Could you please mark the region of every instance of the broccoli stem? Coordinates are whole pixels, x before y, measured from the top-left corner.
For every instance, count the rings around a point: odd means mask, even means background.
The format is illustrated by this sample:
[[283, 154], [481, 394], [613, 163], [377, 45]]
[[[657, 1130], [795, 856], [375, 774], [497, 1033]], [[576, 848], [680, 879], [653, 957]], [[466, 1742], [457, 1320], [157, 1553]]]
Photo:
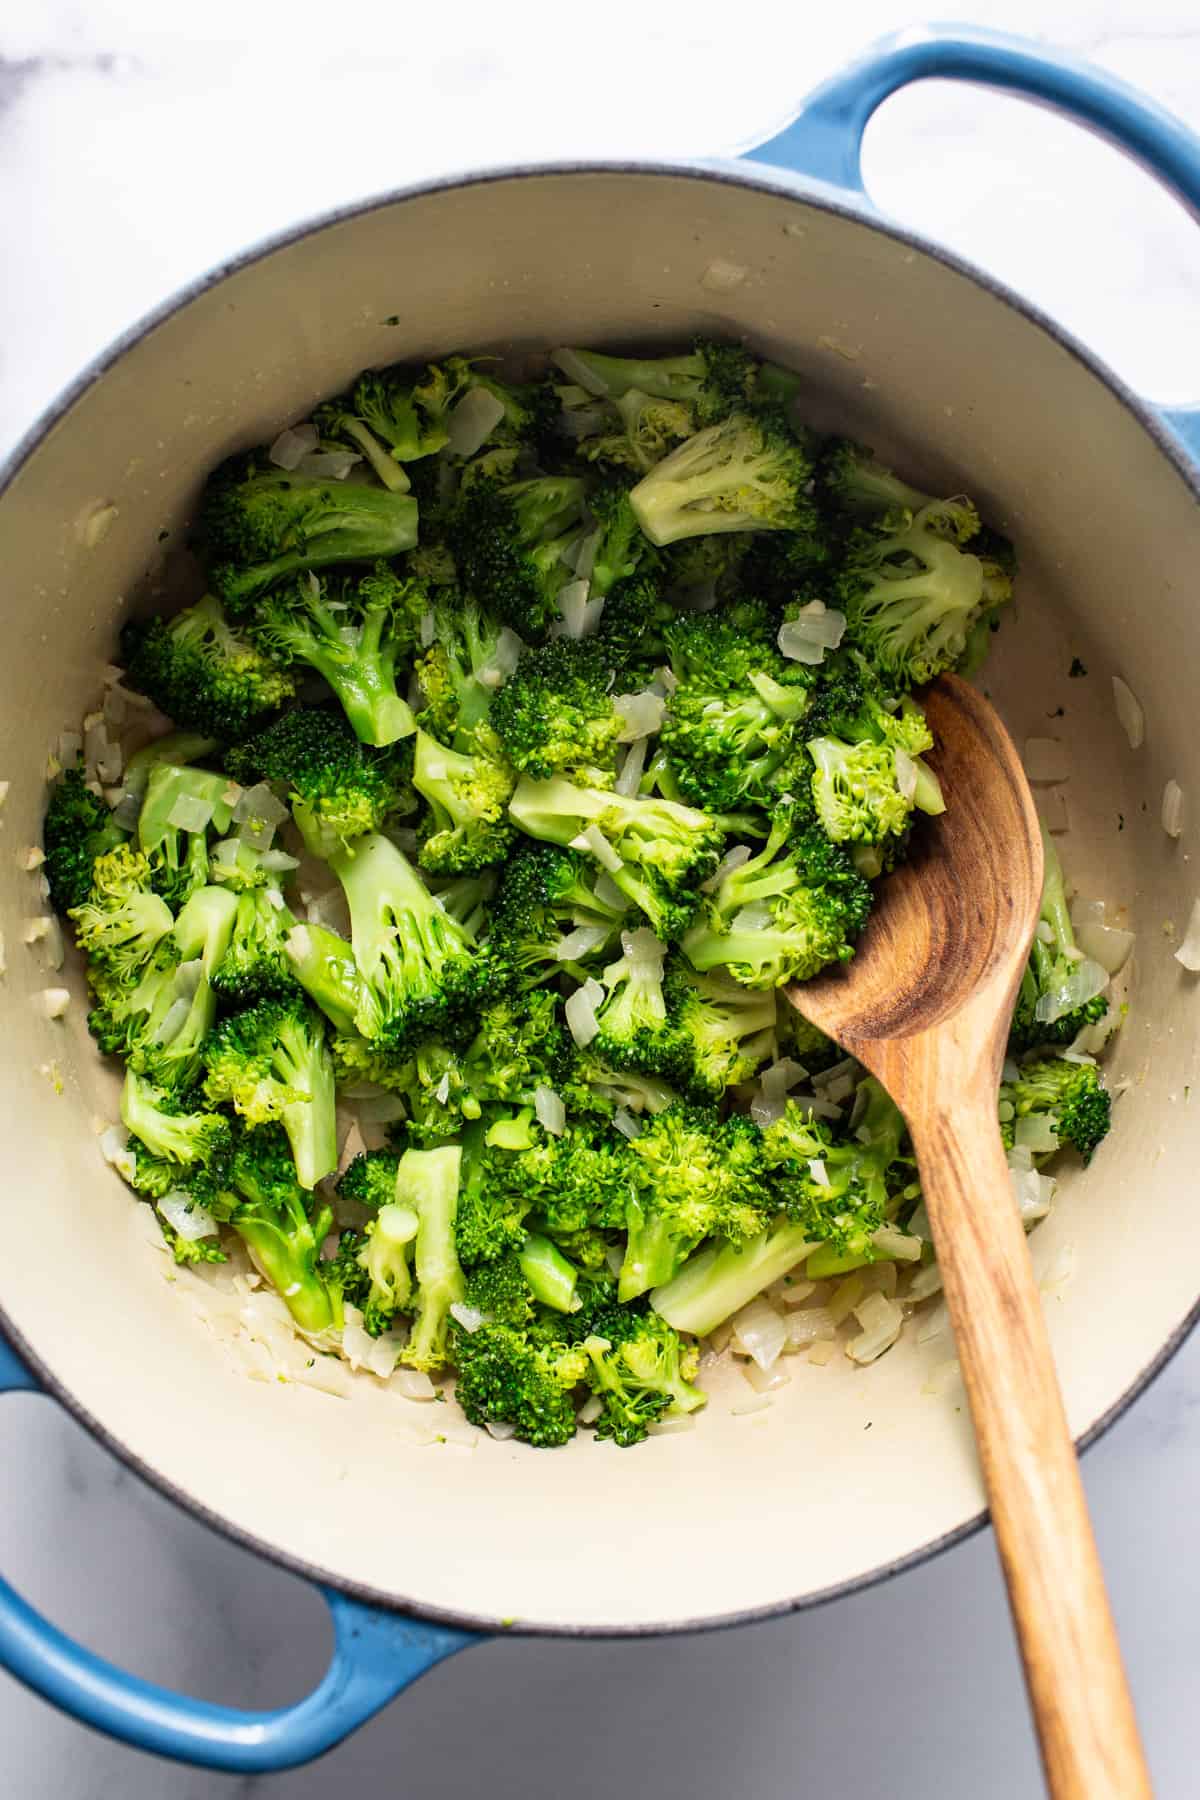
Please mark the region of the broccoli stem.
[[775, 1281], [780, 1279], [817, 1248], [803, 1227], [781, 1219], [762, 1235], [743, 1245], [711, 1245], [692, 1257], [666, 1285], [657, 1288], [651, 1295], [651, 1307], [675, 1329], [704, 1337]]
[[567, 1313], [572, 1312], [577, 1280], [577, 1270], [548, 1239], [536, 1234], [529, 1234], [518, 1254], [521, 1270], [535, 1299], [557, 1311]]
[[342, 1323], [340, 1295], [325, 1286], [310, 1265], [310, 1244], [320, 1245], [334, 1224], [331, 1208], [325, 1205], [312, 1218], [278, 1224], [264, 1217], [234, 1215], [231, 1224], [246, 1246], [257, 1268], [279, 1293], [300, 1329], [315, 1336]]
[[291, 930], [285, 941], [285, 950], [299, 984], [341, 1034], [352, 1034], [355, 1029], [355, 1017], [361, 998], [361, 983], [351, 945], [334, 931], [313, 923], [300, 923]]
[[465, 1300], [465, 1281], [457, 1256], [454, 1231], [461, 1168], [462, 1146], [450, 1145], [427, 1151], [408, 1150], [401, 1157], [397, 1173], [396, 1204], [414, 1209], [418, 1219], [414, 1261], [418, 1289], [416, 1318], [402, 1360], [417, 1369], [430, 1370], [443, 1365], [450, 1306]]
[[300, 1022], [282, 1027], [275, 1064], [288, 1085], [308, 1094], [308, 1098], [284, 1106], [279, 1116], [291, 1146], [299, 1184], [310, 1192], [319, 1181], [336, 1170], [338, 1161], [333, 1064], [319, 1022], [310, 1020], [316, 1027], [316, 1036]]

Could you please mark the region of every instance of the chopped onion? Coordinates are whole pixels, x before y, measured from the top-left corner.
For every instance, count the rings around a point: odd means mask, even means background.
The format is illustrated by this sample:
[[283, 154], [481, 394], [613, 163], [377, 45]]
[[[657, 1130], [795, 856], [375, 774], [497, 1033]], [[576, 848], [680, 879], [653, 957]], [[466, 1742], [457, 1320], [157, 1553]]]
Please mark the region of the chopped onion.
[[754, 1360], [744, 1364], [742, 1372], [744, 1377], [755, 1391], [761, 1393], [774, 1391], [791, 1381], [791, 1374], [779, 1359], [770, 1369], [762, 1369]]
[[136, 1157], [134, 1151], [129, 1147], [127, 1131], [118, 1123], [107, 1127], [98, 1140], [100, 1149], [105, 1161], [127, 1181], [132, 1181], [136, 1170]]
[[64, 768], [70, 768], [82, 753], [83, 745], [83, 736], [79, 731], [68, 731], [61, 732], [58, 740], [57, 759]]
[[625, 796], [632, 796], [638, 793], [645, 767], [648, 747], [648, 738], [640, 737], [631, 743], [626, 751], [614, 784], [614, 791]]
[[607, 388], [604, 378], [591, 369], [585, 360], [580, 358], [577, 353], [568, 348], [558, 348], [551, 353], [550, 361], [565, 374], [569, 381], [577, 384], [588, 393], [601, 397], [607, 397]]
[[786, 658], [810, 665], [821, 665], [827, 652], [840, 646], [846, 625], [846, 615], [835, 609], [828, 609], [821, 600], [815, 600], [801, 609], [797, 617], [784, 622], [779, 629], [777, 640], [780, 651]]
[[590, 852], [608, 873], [618, 873], [623, 867], [622, 859], [597, 825], [590, 825], [572, 841], [570, 847], [585, 852]]
[[1119, 721], [1126, 733], [1131, 750], [1139, 749], [1144, 740], [1145, 717], [1142, 706], [1124, 680], [1117, 676], [1112, 676], [1112, 688], [1115, 706]]
[[642, 926], [633, 931], [622, 931], [621, 936], [622, 948], [626, 957], [632, 962], [660, 965], [666, 954], [666, 947], [650, 928]]
[[1176, 780], [1170, 778], [1165, 785], [1162, 798], [1161, 819], [1163, 829], [1170, 838], [1177, 839], [1182, 833], [1185, 821], [1185, 802], [1183, 790]]
[[57, 1019], [65, 1016], [70, 1004], [70, 991], [64, 987], [49, 987], [40, 991], [35, 997], [35, 1004], [46, 1019]]
[[478, 1309], [461, 1302], [453, 1302], [449, 1308], [450, 1314], [468, 1334], [474, 1334], [484, 1322], [485, 1315]]
[[599, 1027], [595, 1009], [604, 1000], [604, 990], [598, 981], [590, 979], [568, 996], [563, 1012], [576, 1045], [581, 1049], [586, 1048], [597, 1034]]
[[904, 1297], [909, 1303], [916, 1304], [940, 1292], [942, 1288], [942, 1276], [937, 1263], [930, 1263], [918, 1270], [909, 1285]]
[[1064, 835], [1070, 830], [1070, 823], [1066, 795], [1062, 787], [1058, 786], [1048, 789], [1038, 797], [1039, 812], [1047, 830], [1052, 835]]
[[42, 942], [46, 963], [51, 969], [56, 971], [62, 968], [65, 960], [65, 949], [62, 931], [57, 918], [52, 913], [30, 922], [26, 929], [25, 943]]
[[1078, 947], [1086, 957], [1099, 964], [1111, 977], [1119, 972], [1127, 960], [1135, 942], [1135, 934], [1130, 931], [1108, 926], [1100, 920], [1089, 917], [1076, 926], [1076, 939]]
[[1065, 745], [1057, 738], [1033, 736], [1026, 739], [1024, 749], [1024, 762], [1027, 778], [1033, 784], [1053, 785], [1067, 781], [1071, 774], [1070, 762]]
[[613, 708], [625, 722], [616, 741], [623, 743], [632, 743], [655, 733], [661, 729], [665, 710], [665, 699], [647, 689], [638, 692], [617, 695], [613, 701]]
[[446, 1070], [435, 1089], [433, 1096], [436, 1102], [443, 1106], [447, 1104], [450, 1096], [451, 1079], [449, 1070]]
[[206, 1237], [219, 1235], [217, 1223], [207, 1209], [197, 1202], [183, 1189], [170, 1191], [157, 1200], [156, 1207], [179, 1237], [186, 1241], [196, 1241]]
[[758, 1296], [736, 1314], [731, 1321], [734, 1346], [752, 1358], [762, 1369], [769, 1370], [782, 1352], [787, 1342], [787, 1326], [783, 1318], [762, 1296]]
[[113, 810], [112, 819], [114, 824], [124, 830], [132, 831], [136, 828], [142, 807], [142, 797], [135, 792], [125, 790]]
[[648, 1435], [654, 1437], [677, 1434], [694, 1429], [697, 1422], [696, 1413], [683, 1414], [672, 1412], [648, 1425]]
[[894, 751], [894, 764], [899, 792], [904, 799], [912, 801], [917, 789], [918, 770], [916, 762], [903, 748], [898, 746]]
[[793, 1350], [805, 1347], [817, 1341], [831, 1341], [837, 1338], [837, 1324], [827, 1308], [820, 1306], [812, 1306], [791, 1311], [786, 1321], [787, 1345]]
[[504, 417], [505, 409], [502, 401], [486, 386], [472, 386], [450, 412], [447, 431], [447, 444], [452, 454], [464, 458], [474, 456]]
[[627, 1138], [631, 1140], [639, 1136], [643, 1128], [642, 1123], [622, 1106], [614, 1113], [612, 1121], [614, 1128]]
[[419, 1401], [431, 1401], [436, 1399], [438, 1390], [425, 1372], [401, 1367], [396, 1369], [390, 1379], [390, 1386], [407, 1399]]
[[297, 473], [305, 477], [321, 480], [344, 481], [354, 467], [363, 460], [361, 454], [342, 449], [321, 450], [305, 455], [297, 467]]
[[248, 788], [237, 788], [230, 803], [228, 789], [222, 797], [223, 801], [232, 804], [232, 818], [235, 823], [254, 822], [275, 825], [282, 823], [288, 816], [288, 809], [278, 798], [269, 784], [262, 782]]
[[748, 271], [745, 266], [722, 259], [714, 259], [707, 267], [700, 279], [700, 286], [708, 290], [719, 293], [731, 292], [747, 280]]
[[608, 874], [604, 872], [595, 883], [594, 891], [596, 898], [604, 905], [621, 914], [628, 911], [631, 905], [630, 899], [617, 887]]
[[761, 1079], [761, 1088], [764, 1098], [771, 1099], [783, 1096], [808, 1077], [808, 1071], [803, 1065], [790, 1058], [784, 1057], [771, 1064], [763, 1073]]
[[810, 1177], [815, 1184], [822, 1187], [830, 1186], [828, 1171], [823, 1158], [809, 1158], [807, 1165]]
[[545, 1084], [539, 1084], [534, 1090], [534, 1106], [536, 1117], [545, 1130], [552, 1135], [561, 1136], [565, 1129], [566, 1118], [565, 1105], [559, 1094]]
[[897, 1303], [878, 1292], [869, 1293], [853, 1310], [863, 1330], [846, 1345], [847, 1355], [856, 1362], [864, 1364], [874, 1361], [897, 1341], [903, 1325], [903, 1313]]
[[609, 928], [604, 926], [584, 925], [578, 927], [560, 940], [555, 949], [555, 959], [562, 961], [576, 961], [602, 946], [609, 936]]
[[1035, 1113], [1018, 1118], [1015, 1123], [1013, 1133], [1015, 1147], [1025, 1149], [1034, 1154], [1050, 1154], [1059, 1147], [1059, 1139], [1051, 1121], [1046, 1115]]
[[574, 543], [566, 560], [573, 573], [582, 579], [589, 580], [593, 572], [597, 552], [603, 536], [603, 530], [598, 528], [589, 532], [582, 533]]
[[169, 824], [192, 835], [205, 832], [213, 816], [213, 802], [200, 796], [180, 794], [174, 802], [168, 816]]
[[276, 466], [289, 472], [295, 471], [304, 457], [315, 450], [319, 440], [316, 428], [309, 422], [294, 428], [285, 428], [269, 447], [267, 454], [269, 461]]
[[1101, 994], [1108, 985], [1108, 972], [1097, 961], [1084, 957], [1072, 965], [1070, 974], [1057, 982], [1037, 1000], [1034, 1017], [1038, 1022], [1050, 1024]]
[[604, 605], [603, 597], [589, 599], [589, 581], [582, 579], [576, 579], [565, 584], [558, 594], [557, 603], [561, 618], [561, 635], [577, 640], [588, 636], [597, 628]]
[[524, 648], [523, 641], [506, 625], [499, 633], [491, 659], [478, 672], [477, 678], [481, 685], [491, 690], [497, 689], [514, 672]]
[[746, 1398], [735, 1402], [730, 1409], [731, 1416], [742, 1416], [759, 1412], [764, 1410], [773, 1404], [771, 1394], [752, 1394]]
[[485, 1428], [489, 1436], [496, 1441], [508, 1441], [516, 1435], [516, 1426], [506, 1421], [485, 1420]]
[[894, 1225], [883, 1225], [872, 1234], [872, 1242], [888, 1257], [900, 1262], [918, 1262], [921, 1256], [921, 1241], [918, 1237], [902, 1231]]
[[187, 997], [179, 996], [173, 1000], [152, 1036], [151, 1042], [157, 1045], [163, 1045], [172, 1041], [188, 1018], [191, 1002]]
[[1200, 972], [1200, 898], [1193, 903], [1184, 939], [1174, 954], [1175, 960], [1190, 972]]
[[731, 873], [750, 859], [751, 851], [747, 845], [739, 844], [729, 850], [711, 876], [700, 884], [701, 892], [715, 892], [727, 875]]
[[765, 929], [770, 926], [773, 915], [769, 903], [759, 900], [742, 907], [733, 917], [730, 928], [732, 932], [751, 932]]
[[1029, 1148], [1019, 1145], [1009, 1153], [1008, 1160], [1013, 1196], [1023, 1223], [1030, 1225], [1049, 1213], [1056, 1185], [1052, 1177], [1044, 1177], [1033, 1167]]

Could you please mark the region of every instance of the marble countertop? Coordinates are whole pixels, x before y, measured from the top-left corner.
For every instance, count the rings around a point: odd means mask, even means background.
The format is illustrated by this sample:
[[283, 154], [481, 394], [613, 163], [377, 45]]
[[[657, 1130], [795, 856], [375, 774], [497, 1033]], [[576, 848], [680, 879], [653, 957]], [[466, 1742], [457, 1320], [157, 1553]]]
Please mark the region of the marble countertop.
[[[213, 0], [188, 12], [150, 0], [10, 0], [0, 19], [0, 210], [7, 253], [0, 291], [0, 452], [93, 351], [171, 289], [256, 236], [329, 205], [447, 168], [556, 153], [716, 154], [770, 135], [800, 93], [906, 14], [875, 0], [813, 26], [795, 6], [740, 51], [730, 46], [728, 4], [610, 1], [586, 38], [564, 9], [513, 0], [501, 37], [495, 7], [472, 0], [419, 21], [392, 0], [361, 0], [336, 12], [341, 38], [305, 0]], [[296, 1800], [349, 1790], [550, 1800], [566, 1787], [580, 1800], [622, 1792], [635, 1760], [661, 1795], [772, 1800], [804, 1791], [850, 1800], [940, 1792], [967, 1800], [1019, 1800], [1042, 1791], [992, 1543], [985, 1535], [925, 1567], [830, 1609], [733, 1633], [660, 1643], [493, 1643], [445, 1666], [315, 1769], [249, 1781], [172, 1768], [95, 1738], [0, 1676], [1, 1793], [13, 1800], [226, 1800], [270, 1792]], [[1135, 387], [1161, 400], [1199, 400], [1200, 231], [1138, 171], [1060, 120], [988, 94], [934, 85], [891, 101], [871, 129], [864, 166], [877, 203], [994, 269], [1089, 341]], [[302, 1585], [216, 1537], [141, 1486], [48, 1403], [18, 1395], [0, 1409], [0, 1571], [65, 1627], [143, 1674], [216, 1700], [276, 1705], [312, 1684], [328, 1649], [323, 1607]], [[1181, 1800], [1197, 1791], [1192, 1731], [1200, 1683], [1200, 1571], [1193, 1521], [1200, 1496], [1200, 1337], [1086, 1458], [1086, 1481], [1160, 1796]], [[1033, 34], [1083, 53], [1200, 123], [1200, 20], [1192, 0], [1010, 0], [1002, 10], [976, 0], [957, 16]]]

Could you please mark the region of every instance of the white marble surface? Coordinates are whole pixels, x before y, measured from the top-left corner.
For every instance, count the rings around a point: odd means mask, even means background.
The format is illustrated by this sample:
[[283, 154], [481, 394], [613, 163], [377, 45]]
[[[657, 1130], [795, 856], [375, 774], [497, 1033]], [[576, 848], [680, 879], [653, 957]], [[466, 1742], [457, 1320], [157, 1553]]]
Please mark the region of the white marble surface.
[[[305, 0], [213, 0], [188, 11], [163, 0], [10, 0], [0, 12], [0, 217], [6, 251], [0, 293], [0, 448], [17, 435], [81, 362], [142, 310], [223, 254], [310, 211], [438, 170], [505, 158], [572, 153], [712, 154], [769, 134], [797, 95], [904, 14], [871, 0], [809, 24], [795, 5], [742, 44], [745, 14], [704, 0], [610, 1], [582, 32], [565, 8], [512, 0], [506, 8], [465, 0], [452, 10], [358, 0], [321, 14]], [[266, 1793], [303, 1800], [338, 1791], [600, 1800], [632, 1788], [699, 1800], [772, 1800], [804, 1791], [849, 1800], [946, 1794], [962, 1800], [1022, 1800], [1041, 1791], [991, 1543], [983, 1537], [912, 1574], [829, 1610], [732, 1634], [658, 1644], [489, 1644], [442, 1668], [319, 1767], [249, 1782], [168, 1767], [95, 1738], [0, 1677], [0, 1795], [5, 1800], [223, 1800]], [[878, 203], [992, 266], [1091, 341], [1135, 387], [1162, 399], [1200, 399], [1194, 328], [1200, 296], [1200, 233], [1145, 177], [1058, 120], [973, 91], [929, 87], [892, 101], [871, 131], [865, 166]], [[15, 1396], [0, 1407], [0, 1568], [60, 1623], [141, 1673], [215, 1699], [265, 1706], [302, 1692], [321, 1668], [328, 1636], [321, 1606], [300, 1585], [214, 1537], [139, 1485], [46, 1402]], [[1192, 1726], [1200, 1687], [1200, 1569], [1193, 1522], [1200, 1494], [1200, 1341], [1195, 1341], [1086, 1461], [1085, 1475], [1161, 1796], [1179, 1800], [1197, 1793]], [[1033, 33], [1088, 54], [1200, 124], [1200, 18], [1190, 0], [1010, 0], [1002, 11], [978, 0], [958, 16]]]

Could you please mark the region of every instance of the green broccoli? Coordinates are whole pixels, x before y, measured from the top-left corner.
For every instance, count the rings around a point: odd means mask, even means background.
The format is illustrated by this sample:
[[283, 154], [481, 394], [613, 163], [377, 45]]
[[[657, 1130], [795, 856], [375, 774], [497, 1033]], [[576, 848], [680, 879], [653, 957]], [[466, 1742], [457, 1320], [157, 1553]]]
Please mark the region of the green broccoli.
[[650, 1427], [665, 1416], [690, 1414], [706, 1404], [707, 1396], [694, 1385], [700, 1357], [695, 1343], [684, 1344], [677, 1333], [657, 1312], [611, 1305], [592, 1319], [592, 1331], [582, 1346], [589, 1359], [588, 1383], [604, 1405], [595, 1426], [597, 1438], [608, 1438], [624, 1448], [644, 1440]]
[[584, 482], [572, 477], [541, 477], [517, 482], [477, 481], [452, 513], [448, 541], [467, 585], [525, 640], [539, 639], [559, 617], [558, 595], [570, 576], [561, 556], [577, 533], [584, 499]]
[[340, 1329], [344, 1320], [337, 1261], [322, 1262], [321, 1249], [333, 1226], [332, 1208], [325, 1202], [314, 1203], [313, 1195], [299, 1184], [288, 1137], [280, 1125], [271, 1123], [237, 1133], [229, 1181], [235, 1195], [228, 1222], [244, 1243], [257, 1269], [279, 1294], [300, 1329], [313, 1336]]
[[124, 1008], [108, 994], [107, 1018], [123, 1022], [121, 1050], [138, 1072], [172, 1091], [184, 1093], [199, 1077], [204, 1045], [216, 1017], [216, 998], [211, 981], [230, 946], [237, 907], [236, 897], [223, 888], [207, 886], [196, 889], [181, 910], [173, 928], [173, 950], [169, 957], [153, 956]]
[[338, 1166], [333, 1069], [322, 1019], [298, 996], [283, 1000], [264, 1000], [223, 1020], [211, 1034], [204, 1047], [204, 1093], [211, 1103], [231, 1105], [250, 1126], [281, 1120], [291, 1146], [299, 1185], [310, 1190]]
[[834, 510], [854, 518], [879, 520], [923, 513], [930, 530], [961, 547], [977, 537], [982, 525], [974, 503], [964, 495], [943, 500], [915, 489], [873, 458], [871, 452], [845, 439], [832, 439], [825, 445], [817, 462], [816, 477], [818, 491]]
[[464, 1303], [465, 1283], [455, 1246], [455, 1225], [462, 1156], [461, 1146], [455, 1145], [426, 1150], [406, 1150], [399, 1161], [395, 1205], [415, 1212], [418, 1222], [415, 1240], [414, 1261], [417, 1287], [412, 1332], [400, 1359], [407, 1365], [427, 1372], [441, 1367], [446, 1362], [450, 1307]]
[[[504, 867], [492, 909], [492, 927], [489, 945], [504, 959], [524, 985], [532, 987], [564, 971], [578, 972], [582, 962], [610, 950], [629, 912], [629, 904], [618, 891], [616, 905], [596, 892], [599, 883], [591, 868], [577, 852], [521, 840]], [[581, 927], [588, 928], [588, 947], [574, 947], [570, 939]], [[568, 955], [560, 955], [566, 941]]]
[[692, 410], [699, 424], [708, 424], [758, 398], [773, 399], [772, 378], [783, 373], [759, 365], [742, 347], [699, 340], [689, 354], [659, 358], [624, 358], [588, 350], [559, 349], [552, 352], [552, 360], [568, 379], [596, 396], [616, 403], [631, 394], [674, 402]]
[[456, 1397], [467, 1418], [476, 1425], [510, 1424], [520, 1439], [541, 1447], [562, 1445], [575, 1434], [576, 1423], [573, 1393], [587, 1373], [588, 1358], [580, 1347], [557, 1341], [534, 1342], [517, 1326], [489, 1321], [470, 1334], [461, 1330], [455, 1333], [454, 1357], [457, 1368]]
[[195, 1167], [205, 1170], [214, 1182], [225, 1178], [232, 1150], [230, 1121], [215, 1112], [185, 1110], [186, 1099], [159, 1087], [128, 1066], [122, 1090], [120, 1107], [122, 1123], [153, 1157], [186, 1170]]
[[236, 791], [228, 775], [195, 769], [168, 762], [156, 762], [152, 768], [137, 823], [138, 844], [149, 860], [153, 885], [175, 911], [200, 887], [209, 881], [208, 826], [223, 834], [231, 825]]
[[368, 1221], [362, 1234], [351, 1234], [350, 1244], [343, 1238], [338, 1257], [343, 1279], [343, 1298], [361, 1306], [364, 1330], [374, 1337], [391, 1328], [398, 1315], [409, 1312], [412, 1302], [412, 1276], [409, 1251], [420, 1227], [417, 1215], [411, 1207], [390, 1202], [382, 1205], [374, 1218]]
[[594, 1006], [597, 1029], [590, 1046], [593, 1052], [615, 1068], [676, 1080], [685, 1061], [684, 1048], [664, 992], [664, 946], [645, 928], [623, 934], [623, 956], [603, 969], [598, 979], [605, 995]]
[[70, 909], [79, 948], [95, 968], [121, 986], [138, 981], [155, 948], [174, 926], [173, 915], [163, 899], [151, 891], [150, 859], [125, 843], [95, 859], [88, 898]]
[[772, 1051], [777, 1034], [776, 998], [770, 991], [749, 989], [718, 971], [704, 975], [694, 973], [680, 957], [668, 963], [665, 989], [668, 1011], [674, 1027], [676, 1048], [671, 1077], [696, 1101], [720, 1101], [727, 1088], [750, 1079]]
[[431, 872], [448, 875], [473, 872], [504, 860], [515, 835], [506, 813], [516, 780], [503, 754], [488, 754], [481, 746], [470, 753], [447, 747], [423, 731], [417, 731], [412, 785], [428, 804], [428, 812], [418, 824], [419, 863]]
[[[1101, 990], [1085, 1001], [1077, 1001], [1080, 961], [1069, 911], [1062, 868], [1054, 843], [1043, 827], [1044, 880], [1039, 925], [1019, 989], [1010, 1030], [1009, 1047], [1015, 1054], [1035, 1048], [1071, 1044], [1081, 1031], [1105, 1018], [1109, 1002]], [[1097, 983], [1103, 982], [1104, 972], [1091, 964]]]
[[147, 696], [179, 725], [220, 741], [242, 737], [260, 715], [277, 710], [295, 695], [292, 676], [231, 628], [217, 599], [210, 595], [171, 618], [131, 619], [122, 630], [121, 644], [129, 687]]
[[415, 663], [415, 672], [426, 702], [419, 722], [426, 731], [445, 744], [462, 749], [473, 747], [477, 729], [489, 720], [501, 674], [498, 656], [503, 628], [470, 596], [462, 596], [453, 587], [437, 598], [430, 611], [434, 640]]
[[512, 765], [519, 771], [540, 779], [589, 767], [598, 768], [611, 764], [614, 749], [627, 722], [613, 704], [617, 673], [613, 657], [604, 642], [596, 638], [577, 640], [560, 637], [522, 655], [513, 674], [492, 701], [490, 720]]
[[243, 617], [264, 590], [291, 575], [332, 564], [373, 562], [412, 549], [417, 542], [418, 505], [412, 496], [354, 480], [332, 481], [293, 474], [267, 464], [253, 453], [232, 458], [218, 468], [205, 487], [199, 518], [199, 534], [208, 559], [211, 584], [230, 611]]
[[295, 992], [297, 979], [286, 949], [287, 938], [297, 923], [286, 906], [278, 886], [255, 886], [238, 893], [230, 946], [212, 973], [212, 985], [220, 998], [239, 1008], [263, 999], [282, 999]]
[[294, 820], [310, 853], [326, 861], [350, 849], [363, 835], [378, 830], [386, 819], [407, 807], [406, 754], [398, 748], [382, 755], [362, 745], [339, 714], [331, 709], [303, 707], [286, 713], [253, 738], [227, 753], [227, 768], [246, 784], [260, 778], [286, 784]]
[[707, 1244], [687, 1260], [669, 1282], [653, 1291], [650, 1302], [655, 1312], [678, 1331], [704, 1337], [775, 1282], [791, 1272], [818, 1247], [808, 1236], [806, 1225], [793, 1222], [785, 1213], [748, 1241]]
[[112, 823], [109, 811], [102, 798], [87, 787], [83, 764], [79, 762], [64, 771], [50, 793], [43, 825], [44, 869], [54, 907], [61, 913], [85, 904], [92, 889], [95, 859], [123, 844], [127, 835]]
[[1008, 1147], [1013, 1145], [1019, 1121], [1030, 1118], [1044, 1121], [1048, 1138], [1055, 1140], [1050, 1148], [1067, 1145], [1077, 1150], [1086, 1164], [1107, 1134], [1111, 1124], [1111, 1099], [1094, 1064], [1068, 1062], [1058, 1057], [1021, 1064], [1014, 1080], [1005, 1083], [1000, 1090], [1001, 1112], [1009, 1115], [1001, 1129]]
[[819, 1249], [807, 1262], [807, 1270], [816, 1279], [880, 1258], [873, 1236], [890, 1218], [892, 1197], [914, 1180], [912, 1157], [901, 1155], [905, 1133], [904, 1120], [880, 1084], [871, 1077], [859, 1088], [865, 1102], [854, 1136], [839, 1135], [825, 1122], [809, 1115], [802, 1102], [789, 1101], [782, 1116], [762, 1130], [763, 1158], [787, 1215]]
[[887, 517], [879, 525], [862, 527], [851, 534], [844, 561], [834, 585], [834, 597], [847, 618], [847, 638], [885, 678], [912, 686], [922, 685], [956, 664], [966, 651], [969, 634], [980, 612], [994, 601], [984, 593], [984, 566], [976, 555], [960, 549], [941, 534], [926, 511], [913, 516]]
[[330, 685], [359, 741], [380, 748], [414, 732], [415, 716], [396, 686], [417, 644], [420, 620], [429, 602], [418, 583], [402, 578], [382, 564], [355, 579], [303, 574], [264, 597], [257, 607], [251, 629], [252, 638], [280, 663], [308, 665]]
[[639, 1168], [641, 1184], [627, 1211], [628, 1242], [619, 1277], [618, 1295], [622, 1304], [669, 1281], [702, 1240], [712, 1235], [735, 1243], [752, 1240], [768, 1221], [758, 1129], [740, 1114], [722, 1121], [716, 1110], [677, 1102], [647, 1120], [630, 1148]]
[[632, 491], [629, 500], [643, 532], [658, 547], [685, 538], [719, 532], [770, 530], [815, 530], [815, 507], [808, 490], [813, 468], [807, 453], [782, 420], [767, 411], [754, 415], [738, 411], [684, 441], [645, 475]]

